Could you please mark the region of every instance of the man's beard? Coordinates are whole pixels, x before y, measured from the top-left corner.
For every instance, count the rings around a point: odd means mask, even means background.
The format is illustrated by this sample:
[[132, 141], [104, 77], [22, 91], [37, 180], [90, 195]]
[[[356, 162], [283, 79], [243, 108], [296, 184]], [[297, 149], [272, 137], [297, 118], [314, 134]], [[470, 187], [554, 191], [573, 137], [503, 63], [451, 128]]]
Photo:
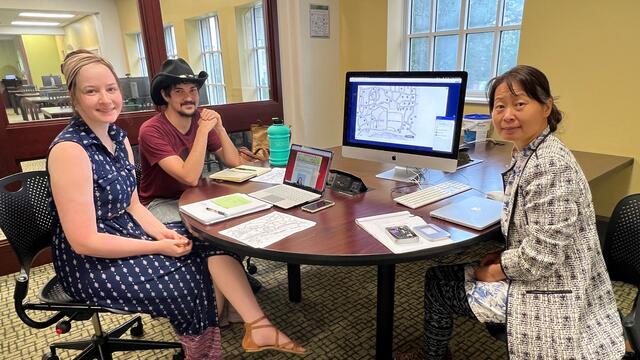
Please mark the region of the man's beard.
[[[179, 109], [175, 111], [181, 116], [184, 117], [190, 117], [194, 115], [196, 111], [195, 104], [194, 102], [186, 102], [188, 103], [183, 103], [181, 104]], [[187, 112], [182, 110], [182, 106], [186, 105], [190, 105], [189, 104], [194, 106], [194, 110], [190, 112]]]

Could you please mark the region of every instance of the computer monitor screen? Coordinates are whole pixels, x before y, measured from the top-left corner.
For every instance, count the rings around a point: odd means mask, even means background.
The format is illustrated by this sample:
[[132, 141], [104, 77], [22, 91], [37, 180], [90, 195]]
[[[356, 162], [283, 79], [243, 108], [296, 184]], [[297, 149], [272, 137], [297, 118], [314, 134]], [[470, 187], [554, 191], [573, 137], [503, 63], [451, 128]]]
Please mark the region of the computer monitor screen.
[[125, 100], [142, 99], [150, 97], [150, 88], [149, 79], [146, 77], [129, 77], [125, 78], [120, 78], [119, 81], [122, 93]]
[[395, 164], [407, 167], [428, 168], [446, 171], [456, 171], [458, 151], [467, 78], [467, 72], [449, 71], [447, 72], [348, 72], [346, 76], [344, 123], [342, 156]]
[[10, 80], [17, 80], [17, 76], [14, 74], [6, 74], [5, 77], [5, 79]]
[[47, 75], [49, 76], [44, 75], [46, 76], [41, 76], [43, 86], [46, 87], [58, 87], [62, 85], [61, 77], [58, 75]]

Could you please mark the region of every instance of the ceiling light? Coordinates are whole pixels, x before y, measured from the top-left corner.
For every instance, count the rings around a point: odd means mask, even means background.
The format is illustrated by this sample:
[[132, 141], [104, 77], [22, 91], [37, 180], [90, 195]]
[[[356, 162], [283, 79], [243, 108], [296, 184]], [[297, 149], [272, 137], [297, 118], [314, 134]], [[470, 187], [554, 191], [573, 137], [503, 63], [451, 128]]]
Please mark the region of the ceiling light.
[[30, 12], [21, 12], [18, 16], [25, 17], [30, 17], [51, 18], [72, 18], [76, 15], [72, 14], [62, 13], [50, 13]]
[[58, 26], [61, 24], [58, 22], [49, 22], [29, 21], [12, 21], [11, 24], [13, 25], [32, 26]]

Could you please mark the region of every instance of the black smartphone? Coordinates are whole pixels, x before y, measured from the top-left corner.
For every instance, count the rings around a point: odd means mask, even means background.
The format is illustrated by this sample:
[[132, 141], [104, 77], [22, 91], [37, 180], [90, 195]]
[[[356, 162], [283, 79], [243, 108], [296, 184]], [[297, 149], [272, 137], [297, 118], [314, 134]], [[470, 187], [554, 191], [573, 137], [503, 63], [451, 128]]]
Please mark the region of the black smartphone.
[[394, 241], [399, 244], [407, 244], [414, 243], [419, 241], [418, 236], [406, 225], [399, 226], [394, 226], [386, 227], [385, 229], [391, 236]]
[[302, 206], [302, 210], [307, 212], [314, 213], [329, 207], [333, 206], [335, 203], [332, 201], [324, 199], [320, 199], [320, 200]]

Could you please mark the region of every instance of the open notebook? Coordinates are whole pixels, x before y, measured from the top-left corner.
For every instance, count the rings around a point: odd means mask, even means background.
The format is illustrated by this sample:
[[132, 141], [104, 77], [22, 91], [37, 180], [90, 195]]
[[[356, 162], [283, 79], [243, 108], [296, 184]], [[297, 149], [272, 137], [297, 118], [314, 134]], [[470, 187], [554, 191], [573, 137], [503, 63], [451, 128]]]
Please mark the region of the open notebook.
[[272, 170], [267, 167], [259, 167], [247, 165], [241, 165], [234, 168], [228, 168], [209, 175], [209, 179], [220, 180], [235, 182], [242, 182], [254, 177], [264, 174]]
[[232, 194], [180, 206], [180, 211], [192, 217], [202, 223], [207, 225], [244, 215], [271, 208], [272, 205], [257, 199], [253, 198], [241, 193]]

